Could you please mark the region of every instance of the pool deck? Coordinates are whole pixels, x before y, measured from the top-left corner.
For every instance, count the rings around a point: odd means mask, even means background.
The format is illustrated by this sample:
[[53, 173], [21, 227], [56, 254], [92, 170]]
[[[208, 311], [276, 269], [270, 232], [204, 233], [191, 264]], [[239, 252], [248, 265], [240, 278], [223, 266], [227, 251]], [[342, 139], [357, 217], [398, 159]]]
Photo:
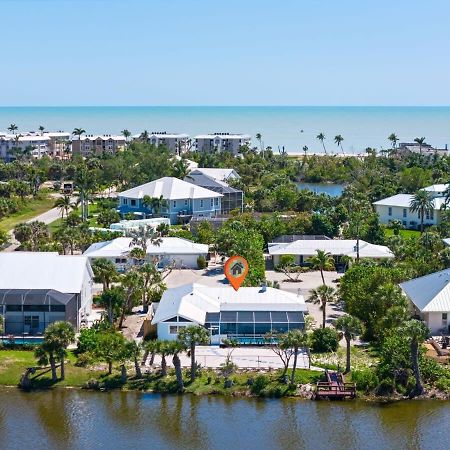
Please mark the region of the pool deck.
[[[269, 369], [278, 369], [283, 368], [282, 361], [273, 351], [267, 348], [255, 347], [238, 347], [233, 350], [231, 354], [232, 361], [240, 368]], [[224, 363], [230, 349], [226, 348], [221, 348], [217, 346], [198, 346], [196, 349], [196, 361], [203, 367], [214, 368], [218, 368]], [[298, 353], [297, 368], [309, 369], [309, 361], [307, 353], [303, 350]], [[180, 357], [181, 363], [183, 367], [190, 367], [190, 358], [184, 352]], [[161, 360], [160, 356], [155, 356], [154, 365], [160, 365]], [[171, 356], [167, 360], [168, 366], [172, 365]], [[289, 367], [292, 367], [294, 358], [292, 356]], [[323, 370], [319, 368], [311, 367], [312, 370]]]

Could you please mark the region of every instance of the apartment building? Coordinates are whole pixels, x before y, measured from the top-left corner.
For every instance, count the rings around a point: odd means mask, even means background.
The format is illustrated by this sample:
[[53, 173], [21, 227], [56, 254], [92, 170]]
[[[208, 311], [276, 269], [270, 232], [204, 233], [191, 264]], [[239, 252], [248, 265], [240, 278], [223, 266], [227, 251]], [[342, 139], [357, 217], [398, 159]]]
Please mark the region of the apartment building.
[[216, 151], [229, 152], [234, 155], [238, 154], [242, 146], [247, 145], [251, 145], [251, 136], [246, 134], [220, 133], [200, 135], [195, 137], [195, 150], [202, 152], [209, 152]]
[[[175, 154], [179, 155], [189, 150], [189, 143], [190, 145], [189, 135], [185, 134], [177, 133], [173, 133], [164, 131], [162, 132], [153, 132], [147, 136], [146, 135], [147, 142], [157, 147], [162, 146], [166, 147], [169, 151]], [[133, 136], [133, 140], [141, 140], [144, 138], [143, 134]]]
[[105, 153], [113, 154], [125, 147], [126, 141], [123, 136], [111, 135], [85, 135], [80, 137], [76, 136], [72, 136], [72, 154], [80, 154], [85, 157]]

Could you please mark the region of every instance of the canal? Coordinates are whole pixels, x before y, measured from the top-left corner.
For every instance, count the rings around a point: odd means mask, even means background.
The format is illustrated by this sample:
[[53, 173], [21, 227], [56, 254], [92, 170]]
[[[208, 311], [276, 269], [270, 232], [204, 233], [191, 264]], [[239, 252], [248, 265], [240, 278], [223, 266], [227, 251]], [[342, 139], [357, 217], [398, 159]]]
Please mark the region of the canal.
[[450, 402], [419, 400], [380, 405], [360, 401], [344, 402], [317, 402], [293, 399], [278, 400], [238, 399], [218, 397], [164, 396], [131, 392], [96, 393], [77, 390], [58, 390], [26, 394], [12, 388], [0, 390], [0, 448], [9, 450], [24, 449], [77, 449], [291, 449], [449, 449], [450, 430]]

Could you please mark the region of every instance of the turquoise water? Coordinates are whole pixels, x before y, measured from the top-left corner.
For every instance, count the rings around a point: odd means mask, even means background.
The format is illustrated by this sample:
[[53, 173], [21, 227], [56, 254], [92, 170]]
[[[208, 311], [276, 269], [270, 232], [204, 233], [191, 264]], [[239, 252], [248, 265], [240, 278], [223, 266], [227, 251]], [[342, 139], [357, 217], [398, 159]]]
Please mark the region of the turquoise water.
[[345, 186], [340, 184], [316, 183], [310, 183], [302, 182], [297, 184], [298, 189], [303, 190], [308, 190], [317, 194], [326, 194], [332, 197], [337, 197], [341, 196]]
[[46, 129], [71, 131], [76, 127], [82, 127], [89, 133], [118, 133], [125, 128], [137, 134], [144, 130], [182, 132], [193, 136], [200, 133], [230, 132], [247, 133], [253, 137], [253, 144], [257, 145], [254, 135], [261, 132], [265, 146], [271, 146], [275, 149], [284, 146], [287, 152], [298, 152], [307, 144], [310, 152], [323, 152], [321, 144], [315, 137], [322, 131], [326, 136], [325, 144], [329, 153], [341, 152], [333, 142], [335, 135], [340, 134], [344, 137], [343, 146], [345, 152], [359, 152], [370, 146], [379, 148], [388, 146], [387, 136], [394, 131], [402, 141], [409, 141], [417, 137], [426, 137], [428, 143], [440, 147], [450, 143], [450, 107], [295, 107], [269, 106], [267, 107], [0, 107], [0, 131], [6, 130], [10, 123], [16, 123], [21, 131], [35, 130], [42, 124]]

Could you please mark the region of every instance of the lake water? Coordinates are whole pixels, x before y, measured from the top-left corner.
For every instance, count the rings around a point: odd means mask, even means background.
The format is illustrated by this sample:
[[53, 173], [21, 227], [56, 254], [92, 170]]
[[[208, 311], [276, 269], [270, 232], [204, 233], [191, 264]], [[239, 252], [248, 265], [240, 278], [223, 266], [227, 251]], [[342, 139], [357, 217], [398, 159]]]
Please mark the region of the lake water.
[[450, 107], [347, 107], [269, 106], [257, 107], [253, 106], [227, 107], [216, 106], [202, 107], [122, 107], [0, 107], [0, 132], [5, 131], [12, 122], [19, 126], [19, 132], [35, 130], [42, 124], [47, 130], [62, 130], [71, 131], [76, 127], [83, 127], [88, 134], [97, 133], [117, 134], [126, 127], [135, 135], [145, 130], [152, 131], [168, 131], [186, 133], [192, 136], [203, 133], [229, 132], [248, 133], [253, 137], [253, 144], [257, 145], [255, 135], [260, 132], [265, 146], [271, 146], [275, 151], [284, 146], [286, 151], [299, 153], [305, 144], [311, 152], [323, 152], [322, 144], [315, 137], [322, 132], [327, 136], [324, 142], [328, 153], [342, 153], [334, 142], [334, 136], [340, 134], [344, 137], [343, 148], [346, 153], [359, 153], [368, 147], [389, 148], [388, 135], [395, 131], [401, 141], [410, 141], [417, 137], [424, 136], [429, 144], [441, 147], [450, 143]]
[[297, 188], [301, 190], [308, 190], [317, 194], [326, 194], [332, 197], [337, 197], [341, 196], [345, 186], [340, 184], [320, 183], [308, 183], [302, 182], [297, 184]]
[[408, 401], [386, 405], [370, 404], [358, 401], [340, 402], [319, 402], [291, 399], [278, 400], [238, 399], [217, 397], [165, 396], [132, 392], [94, 393], [75, 390], [58, 390], [27, 394], [11, 388], [0, 390], [0, 448], [7, 450], [29, 449], [38, 450], [69, 449], [73, 450], [104, 449], [289, 449], [444, 449], [449, 448], [450, 432], [450, 402], [436, 401]]

